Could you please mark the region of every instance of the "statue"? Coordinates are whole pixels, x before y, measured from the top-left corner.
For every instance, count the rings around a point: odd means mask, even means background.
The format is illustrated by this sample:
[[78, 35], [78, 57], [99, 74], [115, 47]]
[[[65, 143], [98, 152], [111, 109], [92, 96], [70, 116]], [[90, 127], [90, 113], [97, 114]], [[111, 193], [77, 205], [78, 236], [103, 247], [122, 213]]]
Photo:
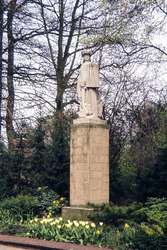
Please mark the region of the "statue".
[[99, 79], [99, 66], [91, 62], [90, 57], [91, 57], [90, 52], [84, 52], [82, 53], [83, 59], [83, 64], [81, 65], [77, 86], [77, 93], [79, 97], [81, 100], [80, 106], [78, 114], [80, 119], [81, 118], [98, 118], [102, 116], [102, 102], [99, 95], [98, 90], [100, 86]]

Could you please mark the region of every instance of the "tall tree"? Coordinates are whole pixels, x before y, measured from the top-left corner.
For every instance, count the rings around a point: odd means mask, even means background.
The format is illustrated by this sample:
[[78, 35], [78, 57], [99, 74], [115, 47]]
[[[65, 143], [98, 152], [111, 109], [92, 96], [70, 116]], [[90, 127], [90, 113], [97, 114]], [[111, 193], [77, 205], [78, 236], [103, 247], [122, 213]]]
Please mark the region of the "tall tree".
[[4, 30], [3, 23], [4, 7], [4, 1], [2, 0], [0, 0], [0, 138], [1, 140], [2, 126], [2, 93], [3, 83], [3, 79], [2, 75], [3, 73], [2, 66], [2, 62], [3, 46], [3, 28]]
[[13, 125], [13, 121], [14, 105], [14, 80], [14, 46], [13, 27], [13, 19], [15, 11], [16, 5], [17, 0], [11, 0], [8, 7], [7, 20], [7, 28], [8, 48], [8, 57], [7, 76], [7, 80], [8, 96], [7, 101], [6, 120], [6, 127], [8, 140], [9, 144], [9, 148], [13, 145], [13, 141], [15, 137], [15, 133]]

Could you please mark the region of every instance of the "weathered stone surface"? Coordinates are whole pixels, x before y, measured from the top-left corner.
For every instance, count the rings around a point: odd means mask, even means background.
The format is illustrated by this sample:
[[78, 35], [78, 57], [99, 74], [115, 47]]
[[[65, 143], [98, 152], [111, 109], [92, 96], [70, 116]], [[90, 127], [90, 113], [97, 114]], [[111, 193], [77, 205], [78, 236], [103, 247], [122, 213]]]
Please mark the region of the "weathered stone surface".
[[78, 111], [79, 118], [92, 118], [97, 119], [102, 116], [102, 102], [99, 95], [98, 90], [100, 86], [99, 81], [99, 66], [91, 62], [90, 57], [91, 57], [90, 52], [83, 52], [83, 63], [81, 66], [77, 84], [77, 94], [81, 101], [80, 105], [79, 112]]
[[89, 220], [89, 216], [93, 214], [94, 213], [94, 209], [92, 208], [85, 208], [79, 207], [81, 208], [73, 207], [63, 207], [62, 210], [62, 217], [66, 219], [75, 220], [83, 220], [81, 221], [85, 220], [85, 221]]
[[70, 149], [71, 147], [70, 156], [70, 206], [86, 206], [88, 202], [99, 204], [105, 202], [109, 202], [109, 142], [109, 130], [107, 125], [103, 124], [88, 123], [86, 124], [74, 124], [71, 126], [71, 130]]

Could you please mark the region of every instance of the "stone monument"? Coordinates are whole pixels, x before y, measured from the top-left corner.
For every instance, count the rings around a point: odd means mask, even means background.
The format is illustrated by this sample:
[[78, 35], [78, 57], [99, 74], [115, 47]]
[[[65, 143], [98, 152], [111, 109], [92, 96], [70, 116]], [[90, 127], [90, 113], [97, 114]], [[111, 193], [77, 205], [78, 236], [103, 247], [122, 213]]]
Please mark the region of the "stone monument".
[[80, 100], [80, 105], [77, 119], [73, 121], [71, 128], [70, 149], [70, 207], [84, 207], [89, 203], [94, 203], [99, 204], [105, 202], [109, 202], [109, 128], [105, 121], [101, 119], [102, 113], [102, 102], [99, 95], [98, 90], [100, 86], [99, 79], [99, 66], [91, 62], [91, 56], [90, 52], [83, 52], [83, 63], [81, 66], [77, 84], [77, 93]]
[[[79, 112], [78, 111], [79, 118], [86, 118], [91, 119], [89, 118], [97, 119], [102, 116], [102, 104], [98, 91], [99, 86], [100, 88], [99, 77], [99, 70], [98, 65], [95, 64], [91, 62], [90, 57], [90, 53], [88, 52], [83, 52], [83, 63], [81, 67], [78, 79], [77, 88], [77, 93], [78, 95], [81, 100]], [[80, 124], [81, 120], [81, 119], [77, 120]]]

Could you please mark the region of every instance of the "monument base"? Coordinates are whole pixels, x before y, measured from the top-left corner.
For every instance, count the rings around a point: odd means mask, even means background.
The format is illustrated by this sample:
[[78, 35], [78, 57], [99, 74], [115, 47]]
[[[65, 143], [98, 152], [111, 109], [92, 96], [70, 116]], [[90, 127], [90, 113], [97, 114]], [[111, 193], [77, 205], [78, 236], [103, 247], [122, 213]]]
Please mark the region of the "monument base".
[[70, 206], [86, 207], [88, 203], [92, 203], [99, 204], [109, 202], [109, 129], [107, 124], [106, 126], [106, 121], [101, 121], [101, 123], [90, 121], [85, 123], [82, 119], [77, 119], [71, 127], [70, 150]]
[[90, 220], [89, 217], [91, 215], [94, 213], [94, 209], [93, 208], [89, 208], [75, 207], [62, 207], [62, 215], [63, 219], [72, 220], [88, 221]]
[[83, 117], [85, 118], [80, 118], [73, 120], [73, 124], [103, 124], [107, 125], [107, 121], [105, 120], [103, 120], [99, 118]]

